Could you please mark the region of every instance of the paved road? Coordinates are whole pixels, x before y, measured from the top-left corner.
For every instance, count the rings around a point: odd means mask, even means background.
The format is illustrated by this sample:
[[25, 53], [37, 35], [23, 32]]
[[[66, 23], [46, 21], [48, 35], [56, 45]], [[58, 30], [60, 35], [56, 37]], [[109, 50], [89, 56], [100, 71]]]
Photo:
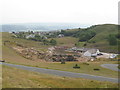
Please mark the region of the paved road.
[[36, 72], [49, 74], [61, 76], [68, 77], [80, 78], [84, 78], [89, 79], [103, 81], [108, 81], [116, 83], [118, 83], [118, 79], [116, 78], [111, 78], [100, 76], [91, 75], [89, 74], [78, 73], [63, 71], [48, 69], [41, 68], [33, 67], [32, 67], [20, 65], [11, 64], [5, 63], [1, 63], [4, 65], [5, 65], [18, 68], [20, 69], [32, 71]]
[[102, 64], [101, 67], [102, 67], [116, 71], [120, 71], [120, 69], [118, 69], [118, 64]]

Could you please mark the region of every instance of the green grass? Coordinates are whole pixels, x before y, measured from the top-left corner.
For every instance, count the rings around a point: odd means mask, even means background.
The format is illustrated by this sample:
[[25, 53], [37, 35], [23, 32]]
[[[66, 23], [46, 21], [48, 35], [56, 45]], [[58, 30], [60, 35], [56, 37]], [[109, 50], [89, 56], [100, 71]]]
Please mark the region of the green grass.
[[[9, 45], [4, 46], [3, 44], [2, 48], [3, 60], [4, 60], [9, 63], [19, 64], [24, 65], [36, 67], [38, 67], [50, 69], [55, 69], [65, 71], [75, 72], [79, 73], [83, 73], [95, 75], [110, 77], [116, 77], [118, 76], [118, 72], [107, 69], [101, 67], [100, 65], [104, 63], [114, 63], [114, 61], [112, 62], [105, 60], [107, 61], [105, 61], [99, 62], [101, 61], [93, 62], [89, 62], [90, 65], [84, 65], [83, 63], [79, 62], [66, 62], [66, 64], [63, 64], [65, 65], [59, 63], [45, 62], [41, 62], [37, 60], [35, 61], [29, 60], [19, 55], [21, 54], [15, 53], [17, 52], [12, 49], [13, 48], [8, 47], [11, 45]], [[19, 39], [15, 39], [15, 42], [16, 41], [20, 43], [23, 43], [25, 45], [29, 45], [29, 47], [35, 46], [36, 48], [37, 46], [40, 47], [38, 48], [42, 47], [37, 45], [37, 43], [40, 43], [38, 42], [31, 41], [29, 40]], [[75, 41], [73, 40], [68, 40], [70, 39], [74, 39], [74, 38], [69, 37], [65, 37], [63, 38], [57, 38], [59, 41], [64, 42], [68, 44], [70, 44], [71, 43], [77, 41], [75, 38]], [[3, 36], [3, 40], [10, 40], [12, 42], [14, 41], [14, 39], [8, 35], [11, 35], [7, 33], [4, 33]], [[73, 69], [73, 66], [77, 63], [81, 68], [76, 70], [77, 69]], [[101, 71], [96, 71], [92, 70], [95, 68], [99, 68], [100, 70]]]
[[74, 46], [76, 42], [77, 43], [78, 42], [78, 38], [70, 37], [63, 37], [61, 38], [52, 38], [55, 39], [57, 41], [57, 45], [61, 45], [70, 46]]
[[9, 45], [13, 45], [13, 46], [17, 44], [17, 43], [24, 46], [28, 47], [32, 47], [37, 49], [38, 50], [43, 51], [47, 51], [47, 48], [51, 46], [46, 45], [42, 45], [42, 43], [41, 42], [29, 40], [17, 38], [12, 37], [12, 34], [11, 34], [7, 32], [2, 32], [2, 42], [6, 41], [10, 41], [10, 44], [9, 42], [5, 42]]
[[96, 25], [95, 27], [92, 28], [92, 26], [89, 30], [95, 31], [96, 32], [96, 36], [93, 38], [91, 39], [96, 41], [99, 42], [100, 41], [101, 43], [101, 40], [108, 39], [106, 38], [110, 35], [108, 34], [117, 34], [118, 32], [118, 25], [112, 24], [104, 24], [100, 25]]
[[80, 47], [84, 47], [84, 44], [87, 42], [79, 42], [75, 44], [77, 45], [75, 46]]
[[110, 33], [111, 34], [117, 34], [118, 32], [118, 26], [114, 24], [105, 24], [101, 25], [96, 25], [95, 27], [88, 29], [96, 32], [95, 38], [94, 36], [91, 40], [88, 41], [94, 41], [97, 43], [88, 44], [88, 47], [95, 47], [101, 49], [102, 51], [109, 52], [117, 52], [118, 48], [117, 49], [117, 45], [113, 46], [110, 46], [108, 43], [107, 39]]
[[117, 83], [105, 82], [98, 81], [94, 80], [90, 80], [86, 79], [78, 78], [62, 77], [58, 76], [45, 74], [33, 72], [28, 71], [14, 68], [13, 67], [3, 66], [3, 75], [2, 88], [118, 88], [118, 84]]
[[[96, 32], [96, 35], [87, 42], [96, 42], [94, 43], [87, 43], [87, 44], [86, 48], [87, 47], [97, 48], [105, 52], [115, 52], [116, 53], [118, 49], [117, 46], [118, 45], [113, 46], [109, 45], [108, 42], [108, 36], [111, 34], [117, 34], [118, 32], [118, 25], [112, 24], [103, 24], [99, 25], [96, 25], [86, 28], [88, 31], [92, 31]], [[71, 29], [66, 31], [67, 32], [73, 32], [71, 33], [77, 32], [77, 33], [82, 30], [84, 29]], [[81, 46], [83, 44], [80, 44], [80, 48]]]
[[[1, 42], [7, 41], [5, 40], [10, 41], [6, 46], [2, 45], [2, 49], [3, 59], [4, 60], [9, 63], [24, 65], [36, 67], [40, 67], [42, 68], [59, 70], [66, 71], [81, 73], [103, 76], [108, 77], [112, 77], [117, 78], [118, 76], [118, 72], [107, 69], [100, 67], [101, 64], [110, 63], [117, 63], [114, 61], [106, 61], [108, 60], [103, 61], [89, 62], [88, 61], [89, 65], [87, 65], [81, 62], [66, 62], [66, 64], [62, 64], [58, 62], [57, 63], [47, 62], [34, 61], [24, 58], [14, 51], [10, 46], [15, 46], [16, 44], [17, 43], [22, 45], [24, 46], [37, 48], [35, 49], [42, 51], [47, 51], [47, 48], [51, 46], [42, 45], [41, 42], [37, 42], [35, 41], [22, 39], [10, 37], [12, 35], [6, 32], [3, 33], [2, 34], [2, 40], [0, 39]], [[11, 88], [20, 87], [25, 88], [30, 87], [35, 88], [39, 87], [44, 88], [68, 88], [100, 88], [117, 87], [117, 84], [112, 83], [108, 82], [101, 82], [92, 80], [84, 79], [71, 78], [54, 76], [51, 75], [41, 74], [30, 72], [23, 70], [18, 69], [5, 66], [3, 66], [3, 88]], [[116, 26], [113, 25], [109, 27], [111, 28], [105, 26], [101, 28], [101, 26], [95, 27], [94, 29], [90, 29], [96, 31], [97, 34], [95, 38], [91, 39], [92, 40], [97, 42], [95, 43], [90, 43], [86, 46], [88, 47], [92, 47], [96, 48], [96, 47], [109, 52], [109, 49], [116, 50], [117, 50], [116, 46], [109, 46], [108, 42], [106, 40], [106, 33], [107, 35], [110, 33], [115, 30]], [[55, 38], [60, 46], [63, 45], [72, 47], [76, 42], [77, 44], [78, 40], [77, 38], [69, 37], [65, 37], [61, 38]], [[76, 63], [77, 64], [80, 66], [80, 69], [73, 69], [73, 67]], [[94, 71], [95, 67], [96, 68], [100, 69], [100, 71]], [[0, 46], [2, 43], [0, 42]], [[108, 31], [103, 31], [106, 30]]]
[[[2, 60], [2, 33], [0, 33], [0, 60]], [[0, 63], [0, 89], [2, 89], [2, 65]]]
[[[32, 61], [28, 60], [26, 61], [18, 62], [14, 60], [15, 61], [7, 61], [10, 63], [24, 65], [35, 67], [45, 68], [47, 69], [51, 69], [65, 71], [80, 73], [84, 73], [88, 74], [101, 76], [110, 77], [118, 78], [118, 73], [117, 71], [113, 71], [105, 68], [103, 68], [99, 65], [103, 64], [108, 63], [112, 63], [114, 62], [115, 64], [115, 61], [111, 62], [104, 62], [106, 61], [100, 62], [89, 62], [89, 65], [87, 65], [81, 62], [66, 62], [66, 64], [62, 64], [59, 62], [54, 63], [50, 62], [46, 62]], [[74, 64], [78, 64], [80, 67], [80, 69], [75, 69], [72, 67], [76, 65]], [[101, 70], [99, 71], [92, 70], [96, 68], [97, 68]]]
[[[21, 55], [15, 52], [17, 51], [15, 51], [11, 48], [7, 46], [2, 45], [4, 46], [2, 47], [3, 51], [2, 49], [3, 56], [3, 60], [5, 60], [7, 62], [17, 64], [25, 65], [29, 66], [38, 67], [50, 69], [55, 69], [65, 71], [75, 72], [80, 73], [84, 73], [88, 74], [97, 75], [109, 77], [117, 77], [118, 75], [119, 74], [115, 71], [114, 71], [100, 67], [101, 64], [104, 63], [112, 63], [107, 61], [101, 62], [90, 62], [88, 66], [83, 64], [80, 62], [66, 62], [66, 64], [63, 64], [65, 65], [59, 63], [45, 62], [41, 62], [36, 60], [36, 61], [29, 60], [20, 56]], [[73, 69], [73, 67], [76, 63], [80, 65], [79, 66], [82, 68], [75, 70], [77, 69]], [[95, 68], [100, 68], [100, 71], [96, 71], [92, 70]]]
[[0, 63], [0, 90], [2, 87], [2, 65]]

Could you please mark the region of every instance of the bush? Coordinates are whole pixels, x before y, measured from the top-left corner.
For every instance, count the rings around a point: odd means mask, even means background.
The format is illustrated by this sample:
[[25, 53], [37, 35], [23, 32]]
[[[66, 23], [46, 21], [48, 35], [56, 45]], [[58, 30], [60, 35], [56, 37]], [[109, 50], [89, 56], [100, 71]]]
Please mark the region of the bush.
[[57, 41], [53, 39], [51, 39], [50, 42], [51, 45], [56, 45], [57, 43]]
[[86, 42], [83, 46], [87, 46]]
[[72, 67], [76, 69], [79, 68], [81, 67], [76, 64], [76, 65]]
[[77, 34], [79, 34], [79, 41], [83, 42], [81, 41], [87, 41], [94, 37], [96, 34], [94, 31], [89, 31], [85, 30], [83, 31]]
[[65, 61], [61, 61], [61, 64], [65, 64]]
[[98, 71], [101, 69], [96, 68], [93, 70]]
[[108, 38], [109, 44], [110, 45], [117, 45], [117, 40], [115, 36], [116, 35], [110, 34]]

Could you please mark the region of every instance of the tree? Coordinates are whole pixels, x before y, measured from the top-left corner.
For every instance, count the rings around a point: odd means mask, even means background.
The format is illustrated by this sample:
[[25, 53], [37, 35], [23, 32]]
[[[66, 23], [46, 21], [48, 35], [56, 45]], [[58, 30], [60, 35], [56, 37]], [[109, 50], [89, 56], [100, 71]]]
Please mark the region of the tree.
[[117, 40], [115, 36], [116, 35], [110, 34], [108, 38], [109, 44], [110, 45], [117, 45]]
[[76, 34], [76, 37], [79, 37], [79, 41], [88, 41], [89, 40], [97, 34], [93, 31], [82, 30], [84, 31], [80, 31], [80, 32]]
[[82, 46], [87, 46], [87, 43], [86, 43]]
[[37, 34], [36, 34], [34, 38], [36, 42], [37, 41], [42, 41], [43, 40], [41, 36]]
[[50, 42], [51, 45], [56, 45], [57, 43], [57, 41], [53, 39], [51, 39]]
[[45, 39], [44, 41], [43, 39], [43, 44], [45, 45], [49, 45], [49, 41]]
[[65, 60], [61, 60], [61, 64], [65, 64]]
[[120, 33], [119, 33], [117, 34], [116, 35], [116, 36], [119, 40], [120, 38]]

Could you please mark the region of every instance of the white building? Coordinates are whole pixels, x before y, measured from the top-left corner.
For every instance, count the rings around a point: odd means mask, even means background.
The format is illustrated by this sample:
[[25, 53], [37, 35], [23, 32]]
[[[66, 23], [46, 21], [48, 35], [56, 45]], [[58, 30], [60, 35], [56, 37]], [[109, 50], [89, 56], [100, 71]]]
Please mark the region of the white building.
[[111, 58], [111, 59], [116, 57], [118, 54], [110, 53], [106, 53], [102, 52], [101, 51], [102, 55], [97, 57], [98, 58]]
[[84, 56], [90, 57], [99, 56], [97, 55], [101, 54], [99, 50], [97, 49], [90, 49], [86, 51], [83, 55]]
[[27, 40], [29, 38], [34, 38], [36, 36], [33, 34], [26, 36]]
[[65, 36], [63, 34], [59, 34], [58, 37], [60, 38]]

